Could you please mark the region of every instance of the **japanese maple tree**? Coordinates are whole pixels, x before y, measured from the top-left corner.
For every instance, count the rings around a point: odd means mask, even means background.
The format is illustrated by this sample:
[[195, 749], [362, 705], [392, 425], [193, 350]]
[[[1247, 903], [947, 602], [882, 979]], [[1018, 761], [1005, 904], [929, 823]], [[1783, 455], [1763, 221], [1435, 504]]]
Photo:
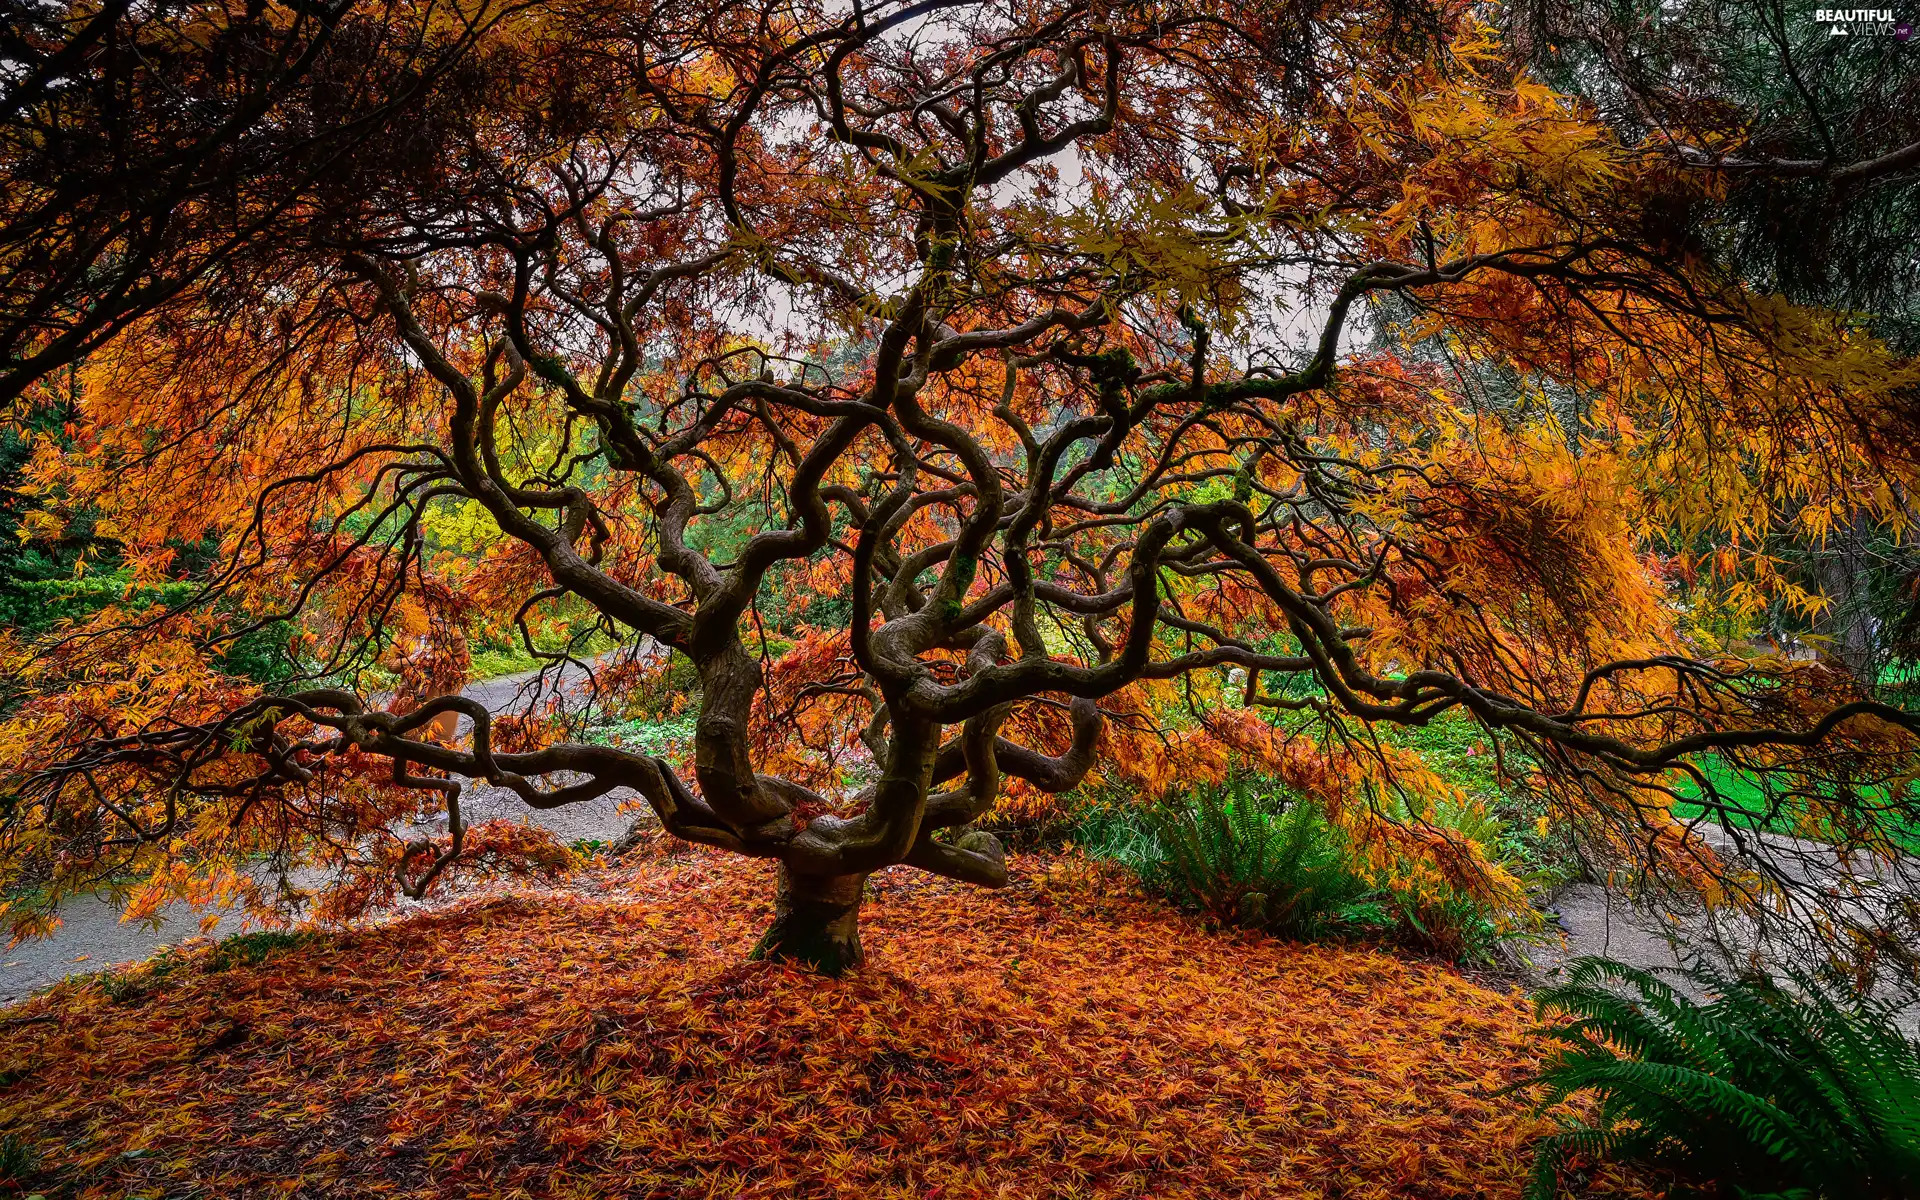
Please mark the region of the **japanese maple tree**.
[[[346, 871], [323, 912], [434, 886], [450, 867], [555, 858], [528, 830], [465, 824], [461, 780], [486, 781], [544, 809], [632, 790], [671, 836], [778, 863], [779, 906], [759, 952], [838, 971], [861, 960], [857, 915], [867, 877], [898, 864], [993, 888], [1009, 879], [1002, 843], [979, 826], [1011, 790], [1066, 791], [1098, 772], [1156, 789], [1241, 756], [1320, 796], [1384, 873], [1510, 895], [1519, 885], [1431, 815], [1453, 786], [1369, 731], [1465, 712], [1590, 850], [1725, 901], [1824, 904], [1844, 927], [1891, 952], [1913, 911], [1835, 902], [1765, 840], [1730, 828], [1747, 857], [1720, 856], [1672, 808], [1685, 783], [1711, 816], [1730, 810], [1703, 755], [1757, 776], [1804, 830], [1860, 853], [1842, 865], [1883, 881], [1901, 869], [1895, 837], [1920, 814], [1914, 718], [1841, 672], [1715, 638], [1672, 599], [1679, 577], [1715, 576], [1731, 605], [1815, 604], [1748, 547], [1776, 520], [1905, 522], [1914, 465], [1887, 448], [1920, 373], [1849, 318], [1746, 289], [1674, 213], [1711, 212], [1725, 180], [1641, 147], [1518, 69], [1471, 6], [927, 1], [856, 6], [628, 0], [545, 6], [501, 23], [481, 51], [499, 64], [433, 171], [335, 206], [244, 311], [208, 300], [132, 326], [86, 361], [74, 445], [35, 459], [42, 528], [81, 504], [105, 515], [142, 579], [166, 576], [184, 540], [218, 544], [196, 601], [163, 611], [122, 607], [49, 640], [5, 647], [30, 693], [2, 725], [8, 869], [75, 887], [134, 874], [140, 903], [229, 892], [264, 908], [306, 896], [268, 893], [247, 858]], [[587, 610], [624, 645], [663, 645], [698, 673], [691, 762], [578, 739], [539, 709], [499, 715], [449, 689], [471, 624], [534, 624], [564, 604]], [[220, 669], [220, 647], [272, 620], [296, 622], [307, 680], [264, 689]], [[403, 636], [428, 649], [418, 684], [379, 699], [343, 668]], [[779, 659], [760, 630], [813, 593], [835, 598]], [[611, 692], [659, 665], [634, 653], [589, 666]], [[444, 809], [447, 836], [409, 841], [394, 830]], [[1711, 562], [1674, 550], [1702, 529], [1717, 533]]]

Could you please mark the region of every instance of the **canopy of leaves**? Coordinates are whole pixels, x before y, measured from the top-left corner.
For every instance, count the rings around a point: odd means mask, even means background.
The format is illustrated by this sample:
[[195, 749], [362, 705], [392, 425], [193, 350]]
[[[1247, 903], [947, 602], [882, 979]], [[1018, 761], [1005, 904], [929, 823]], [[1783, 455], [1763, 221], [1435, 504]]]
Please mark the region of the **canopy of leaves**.
[[[80, 513], [119, 544], [133, 585], [187, 575], [195, 594], [169, 607], [129, 600], [40, 637], [7, 637], [0, 654], [28, 692], [0, 724], [5, 879], [50, 885], [12, 913], [17, 933], [41, 931], [63, 891], [122, 886], [143, 915], [177, 895], [339, 917], [472, 866], [550, 868], [557, 850], [463, 821], [462, 780], [485, 781], [548, 808], [632, 789], [672, 836], [780, 863], [780, 911], [765, 951], [849, 965], [864, 878], [895, 863], [990, 887], [1009, 882], [1003, 848], [981, 819], [1101, 776], [1153, 793], [1248, 757], [1316, 799], [1382, 878], [1517, 902], [1520, 884], [1432, 817], [1459, 789], [1377, 731], [1465, 713], [1511, 778], [1597, 863], [1767, 919], [1810, 909], [1856, 959], [1911, 966], [1919, 905], [1897, 835], [1920, 820], [1914, 716], [1845, 664], [1786, 656], [1756, 636], [1770, 606], [1815, 613], [1826, 602], [1768, 549], [1785, 524], [1815, 542], [1844, 527], [1908, 534], [1919, 366], [1859, 312], [1777, 289], [1668, 217], [1736, 205], [1734, 175], [1661, 151], [1525, 69], [1475, 5], [944, 3], [862, 5], [558, 0], [471, 28], [474, 78], [420, 157], [308, 206], [307, 236], [239, 288], [190, 288], [86, 357], [71, 436], [38, 438], [23, 480], [28, 537], [57, 540]], [[578, 659], [589, 635], [628, 649], [592, 669], [599, 697], [624, 697], [669, 654], [698, 679], [691, 753], [671, 759], [581, 739], [578, 719], [531, 704], [500, 718], [455, 695], [480, 637]], [[1805, 868], [1828, 854], [1729, 828], [1736, 854], [1716, 853], [1696, 825], [1730, 810], [1706, 758], [1760, 782], [1775, 825], [1844, 849], [1857, 894]], [[270, 689], [232, 669], [225, 647], [282, 621], [301, 677]], [[183, 568], [183, 545], [215, 546], [210, 563]]]

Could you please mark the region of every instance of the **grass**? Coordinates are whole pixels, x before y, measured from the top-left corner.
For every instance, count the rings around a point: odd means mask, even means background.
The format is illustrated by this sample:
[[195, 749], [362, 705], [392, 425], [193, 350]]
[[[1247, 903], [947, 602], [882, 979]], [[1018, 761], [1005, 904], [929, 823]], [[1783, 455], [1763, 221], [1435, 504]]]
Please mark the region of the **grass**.
[[[1501, 777], [1484, 731], [1466, 715], [1456, 710], [1420, 727], [1377, 726], [1373, 732], [1383, 744], [1415, 750], [1432, 769], [1473, 797], [1486, 801], [1501, 824], [1488, 850], [1511, 869], [1547, 888], [1569, 874], [1573, 857], [1553, 831], [1541, 836], [1535, 822], [1545, 811], [1538, 798]], [[1694, 761], [1732, 811], [1714, 814], [1713, 820], [1795, 836], [1816, 836], [1795, 825], [1789, 814], [1767, 820], [1770, 805], [1758, 781], [1711, 754]], [[1672, 809], [1681, 820], [1695, 820], [1709, 811], [1697, 801], [1701, 791], [1690, 779], [1680, 778], [1674, 786], [1681, 798]], [[1912, 854], [1920, 855], [1920, 823], [1896, 823], [1891, 833], [1894, 842]], [[1509, 768], [1519, 773], [1530, 769], [1530, 763], [1508, 757]]]
[[38, 1169], [38, 1159], [31, 1146], [17, 1135], [10, 1134], [0, 1138], [0, 1181], [12, 1183], [22, 1182], [32, 1177]]
[[[535, 671], [551, 665], [550, 660], [540, 658], [529, 652], [522, 641], [517, 639], [505, 644], [484, 646], [471, 650], [469, 676], [476, 681]], [[547, 653], [566, 651], [583, 661], [617, 648], [619, 643], [597, 630], [578, 632], [570, 628], [563, 633], [546, 634], [536, 639], [536, 648]]]
[[496, 647], [472, 651], [470, 658], [470, 675], [477, 682], [537, 670], [543, 665], [543, 660], [536, 658], [519, 645], [505, 647]]
[[[1790, 812], [1768, 818], [1773, 807], [1764, 789], [1754, 777], [1729, 766], [1717, 756], [1705, 756], [1694, 763], [1719, 795], [1724, 808], [1714, 814], [1713, 819], [1722, 823], [1732, 822], [1742, 827], [1795, 836], [1807, 836], [1807, 831], [1797, 826]], [[1673, 811], [1681, 820], [1694, 820], [1708, 813], [1708, 809], [1696, 801], [1702, 790], [1689, 778], [1681, 778], [1675, 789], [1684, 799], [1674, 804]], [[1920, 824], [1896, 822], [1891, 832], [1892, 840], [1909, 853], [1920, 855]], [[1884, 793], [1870, 794], [1878, 802], [1884, 800]]]
[[319, 944], [320, 936], [312, 932], [261, 931], [231, 935], [200, 949], [182, 951], [166, 946], [146, 962], [92, 976], [93, 983], [112, 1001], [122, 1004], [137, 1003], [178, 982], [186, 972], [217, 973], [240, 967], [256, 967], [281, 953]]
[[[586, 877], [576, 891], [487, 900], [269, 953], [218, 972], [190, 971], [134, 1003], [115, 1003], [96, 982], [69, 981], [0, 1023], [0, 1065], [17, 1080], [0, 1098], [0, 1128], [34, 1173], [24, 1185], [76, 1200], [145, 1196], [438, 1197], [1192, 1197], [1515, 1200], [1529, 1172], [1532, 1142], [1552, 1127], [1498, 1093], [1540, 1067], [1528, 1003], [1439, 967], [1366, 950], [1209, 932], [1154, 905], [1115, 896], [1076, 859], [1016, 858], [1017, 884], [996, 893], [901, 870], [877, 876], [864, 914], [869, 966], [838, 982], [744, 959], [771, 912], [768, 864], [685, 849]], [[1631, 1195], [1621, 1175], [1603, 1175], [1593, 1197]]]
[[[1764, 791], [1752, 778], [1730, 768], [1717, 757], [1706, 757], [1695, 763], [1728, 807], [1735, 811], [1728, 813], [1723, 811], [1717, 819], [1724, 821], [1729, 820], [1743, 828], [1753, 828], [1761, 824], [1768, 805]], [[1674, 814], [1684, 820], [1694, 820], [1708, 811], [1702, 804], [1683, 799], [1674, 805]], [[1675, 788], [1683, 797], [1698, 798], [1702, 790], [1689, 778], [1682, 778]]]
[[214, 943], [207, 960], [206, 970], [218, 972], [240, 966], [257, 966], [277, 954], [312, 945], [319, 935], [303, 931], [278, 931], [268, 930], [233, 935]]

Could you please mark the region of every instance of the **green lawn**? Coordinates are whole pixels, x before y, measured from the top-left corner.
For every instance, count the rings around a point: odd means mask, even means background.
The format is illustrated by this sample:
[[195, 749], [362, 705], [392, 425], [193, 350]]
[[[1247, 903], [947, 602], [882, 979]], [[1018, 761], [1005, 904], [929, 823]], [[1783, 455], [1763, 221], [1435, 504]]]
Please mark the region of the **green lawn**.
[[[1722, 804], [1737, 811], [1730, 813], [1723, 811], [1716, 818], [1724, 822], [1731, 821], [1745, 828], [1757, 828], [1790, 835], [1819, 837], [1818, 831], [1799, 827], [1789, 801], [1786, 811], [1769, 820], [1767, 815], [1771, 807], [1764, 789], [1754, 777], [1729, 766], [1716, 756], [1706, 756], [1695, 763], [1719, 794]], [[1894, 842], [1908, 852], [1920, 855], [1920, 822], [1897, 819], [1891, 835]], [[1685, 820], [1697, 818], [1707, 811], [1703, 805], [1683, 800], [1674, 805], [1675, 815]], [[1701, 789], [1690, 779], [1682, 779], [1675, 788], [1684, 797], [1698, 797]], [[1869, 788], [1863, 794], [1874, 804], [1887, 804], [1888, 796], [1884, 788]]]
[[[1501, 777], [1484, 731], [1462, 712], [1445, 714], [1424, 727], [1407, 728], [1382, 725], [1374, 731], [1382, 743], [1417, 750], [1428, 765], [1472, 796], [1486, 800], [1506, 827], [1502, 842], [1508, 856], [1534, 868], [1551, 870], [1559, 847], [1552, 839], [1535, 837], [1529, 827], [1543, 810], [1538, 799]], [[1732, 767], [1717, 756], [1706, 756], [1694, 762], [1719, 794], [1724, 809], [1715, 818], [1744, 827], [1819, 839], [1819, 831], [1804, 827], [1791, 805], [1769, 821], [1770, 804], [1758, 780]], [[1684, 820], [1696, 819], [1708, 811], [1697, 799], [1701, 789], [1689, 778], [1679, 778], [1674, 786], [1682, 799], [1674, 804], [1674, 815]], [[1920, 820], [1900, 821], [1892, 839], [1905, 850], [1920, 856]], [[1530, 765], [1509, 750], [1508, 769], [1523, 774]], [[1863, 792], [1874, 804], [1888, 801], [1883, 787]]]

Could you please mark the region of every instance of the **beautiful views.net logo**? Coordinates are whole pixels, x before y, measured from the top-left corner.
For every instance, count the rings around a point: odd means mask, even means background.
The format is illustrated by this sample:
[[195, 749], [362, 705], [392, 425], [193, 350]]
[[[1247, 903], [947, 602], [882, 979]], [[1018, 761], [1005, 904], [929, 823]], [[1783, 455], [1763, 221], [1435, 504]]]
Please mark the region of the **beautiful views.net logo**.
[[1829, 26], [1829, 36], [1891, 36], [1903, 42], [1912, 38], [1913, 27], [1910, 21], [1897, 18], [1893, 9], [1815, 9], [1813, 16], [1814, 22]]

